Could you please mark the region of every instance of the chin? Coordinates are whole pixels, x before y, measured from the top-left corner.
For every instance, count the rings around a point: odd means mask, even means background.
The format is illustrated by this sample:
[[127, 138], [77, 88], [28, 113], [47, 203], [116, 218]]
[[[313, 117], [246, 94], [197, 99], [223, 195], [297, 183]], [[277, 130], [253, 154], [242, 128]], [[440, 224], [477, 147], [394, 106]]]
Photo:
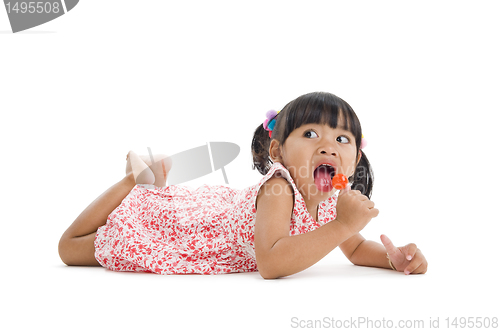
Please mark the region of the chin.
[[328, 191], [321, 191], [316, 187], [317, 186], [313, 184], [308, 186], [307, 191], [299, 190], [303, 197], [307, 200], [315, 200], [319, 202], [327, 199], [331, 197], [335, 194], [337, 190], [332, 187], [332, 190]]

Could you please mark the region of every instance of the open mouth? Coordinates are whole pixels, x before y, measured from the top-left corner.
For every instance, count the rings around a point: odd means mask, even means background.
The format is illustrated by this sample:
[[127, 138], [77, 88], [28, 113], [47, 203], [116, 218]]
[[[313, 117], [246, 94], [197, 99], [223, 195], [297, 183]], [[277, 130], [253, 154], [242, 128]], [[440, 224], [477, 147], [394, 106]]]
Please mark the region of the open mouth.
[[313, 175], [315, 184], [318, 189], [323, 192], [328, 192], [332, 190], [333, 186], [331, 181], [336, 172], [335, 168], [333, 166], [326, 164], [322, 164], [315, 169]]

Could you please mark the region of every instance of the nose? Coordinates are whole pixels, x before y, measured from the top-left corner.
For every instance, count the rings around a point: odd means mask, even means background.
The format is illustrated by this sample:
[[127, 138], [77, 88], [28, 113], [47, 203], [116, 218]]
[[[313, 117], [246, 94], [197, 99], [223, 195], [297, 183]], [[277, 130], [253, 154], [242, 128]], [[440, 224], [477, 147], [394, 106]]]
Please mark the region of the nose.
[[317, 141], [317, 152], [322, 155], [326, 157], [327, 156], [331, 156], [338, 157], [339, 155], [337, 149], [337, 143], [335, 138], [334, 135], [323, 135], [320, 140]]
[[320, 154], [324, 155], [333, 156], [337, 156], [338, 154], [336, 150], [333, 146], [329, 145], [327, 145], [319, 148], [319, 150]]

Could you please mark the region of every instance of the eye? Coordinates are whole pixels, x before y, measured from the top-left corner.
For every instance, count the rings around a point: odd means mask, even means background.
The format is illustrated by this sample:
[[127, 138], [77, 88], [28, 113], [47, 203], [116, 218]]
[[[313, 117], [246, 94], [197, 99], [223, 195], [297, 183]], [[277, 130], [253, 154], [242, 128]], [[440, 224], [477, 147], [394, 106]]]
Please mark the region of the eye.
[[345, 136], [341, 136], [337, 137], [336, 141], [343, 144], [346, 144], [350, 142], [349, 138]]
[[312, 130], [308, 130], [304, 133], [304, 137], [309, 138], [316, 138], [319, 136]]

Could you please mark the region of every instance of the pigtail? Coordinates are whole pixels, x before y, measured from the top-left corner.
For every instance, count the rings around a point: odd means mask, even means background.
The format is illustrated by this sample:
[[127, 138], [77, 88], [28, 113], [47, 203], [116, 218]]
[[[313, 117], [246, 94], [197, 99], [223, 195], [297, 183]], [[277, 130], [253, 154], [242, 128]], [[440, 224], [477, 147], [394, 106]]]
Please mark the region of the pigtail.
[[269, 131], [265, 130], [262, 124], [260, 124], [255, 131], [252, 142], [253, 169], [257, 169], [262, 175], [266, 175], [273, 163], [270, 158], [269, 153], [269, 148], [271, 140], [269, 136]]
[[365, 153], [362, 151], [362, 155], [358, 164], [356, 168], [355, 174], [349, 179], [352, 184], [350, 189], [359, 190], [363, 194], [369, 198], [371, 197], [374, 179], [373, 172], [371, 166]]
[[[275, 138], [279, 143], [281, 147], [284, 144], [289, 135], [296, 129], [305, 124], [311, 123], [326, 124], [333, 128], [339, 127], [350, 131], [356, 138], [356, 147], [361, 150], [362, 136], [361, 126], [357, 117], [354, 111], [348, 103], [333, 94], [320, 92], [316, 92], [301, 96], [288, 103], [276, 117], [276, 122], [272, 129], [272, 138], [269, 137], [269, 131], [260, 124], [255, 131], [252, 142], [253, 168], [258, 170], [262, 175], [266, 175], [273, 164], [270, 158], [269, 153], [270, 142]], [[369, 198], [371, 197], [374, 179], [371, 167], [365, 153], [360, 151], [362, 155], [354, 173], [349, 179], [352, 189], [358, 190]], [[271, 121], [272, 113], [268, 112], [266, 115], [267, 121]]]

